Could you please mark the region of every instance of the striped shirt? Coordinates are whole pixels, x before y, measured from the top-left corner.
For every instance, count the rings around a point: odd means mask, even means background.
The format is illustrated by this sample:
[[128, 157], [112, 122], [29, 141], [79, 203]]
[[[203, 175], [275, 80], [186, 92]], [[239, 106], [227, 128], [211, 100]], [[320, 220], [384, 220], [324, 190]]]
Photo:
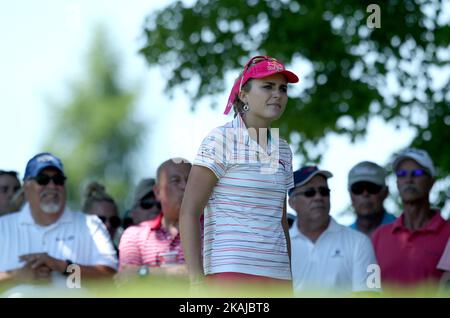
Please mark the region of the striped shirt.
[[45, 253], [54, 258], [61, 260], [70, 260], [74, 263], [87, 266], [102, 265], [117, 269], [117, 257], [110, 237], [102, 221], [95, 215], [89, 215], [79, 212], [74, 212], [66, 208], [60, 218], [53, 224], [46, 226], [36, 224], [31, 214], [29, 203], [19, 212], [0, 217], [0, 272], [16, 269], [23, 267], [25, 262], [19, 261], [19, 256], [32, 253]]
[[[185, 262], [179, 234], [174, 237], [165, 229], [162, 226], [162, 214], [160, 214], [156, 220], [145, 221], [135, 226], [128, 227], [124, 232], [120, 240], [119, 249], [119, 258], [120, 262], [119, 271], [123, 269], [124, 265], [146, 265], [150, 267], [159, 267], [169, 262], [171, 263], [184, 264]], [[170, 255], [171, 261], [167, 260]]]
[[[218, 181], [211, 194], [204, 213], [204, 250], [203, 257], [205, 275], [226, 272], [235, 272], [289, 280], [291, 276], [285, 233], [281, 221], [287, 190], [293, 186], [292, 155], [290, 148], [286, 141], [278, 137], [278, 130], [274, 129], [270, 131], [270, 136], [264, 149], [249, 135], [256, 132], [246, 128], [242, 118], [238, 115], [234, 120], [213, 130], [203, 141], [193, 165], [203, 166], [210, 169], [217, 177]], [[261, 145], [267, 132], [263, 131], [260, 138]]]

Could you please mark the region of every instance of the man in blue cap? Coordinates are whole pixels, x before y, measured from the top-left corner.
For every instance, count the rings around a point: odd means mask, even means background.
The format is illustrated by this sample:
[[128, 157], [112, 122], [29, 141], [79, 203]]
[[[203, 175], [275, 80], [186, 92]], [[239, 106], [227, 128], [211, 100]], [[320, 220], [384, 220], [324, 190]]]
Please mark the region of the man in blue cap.
[[297, 212], [297, 219], [290, 230], [291, 248], [291, 265], [294, 289], [296, 293], [315, 293], [324, 294], [360, 292], [365, 291], [377, 291], [377, 284], [368, 283], [368, 270], [377, 265], [370, 239], [363, 234], [339, 224], [329, 215], [330, 209], [330, 191], [327, 181], [333, 175], [328, 171], [319, 169], [315, 166], [306, 166], [294, 172], [294, 188], [289, 190], [289, 205]]
[[97, 216], [71, 211], [66, 205], [66, 191], [65, 184], [66, 178], [61, 160], [50, 153], [40, 153], [29, 160], [24, 177], [24, 190], [27, 202], [20, 212], [8, 215], [0, 218], [0, 250], [2, 254], [0, 261], [0, 284], [11, 286], [22, 284], [31, 284], [38, 282], [58, 281], [58, 277], [63, 279], [69, 265], [76, 264], [80, 270], [80, 279], [89, 278], [108, 277], [115, 273], [117, 266], [117, 258], [110, 238], [103, 223]]

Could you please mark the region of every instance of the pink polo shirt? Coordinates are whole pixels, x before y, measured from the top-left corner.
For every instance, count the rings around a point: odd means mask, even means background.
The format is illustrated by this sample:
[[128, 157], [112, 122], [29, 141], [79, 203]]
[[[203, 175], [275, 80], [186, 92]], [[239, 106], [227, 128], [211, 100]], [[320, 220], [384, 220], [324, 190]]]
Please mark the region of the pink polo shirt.
[[119, 272], [126, 264], [135, 265], [146, 265], [152, 267], [159, 267], [164, 264], [164, 254], [168, 252], [173, 252], [177, 254], [176, 262], [183, 265], [185, 261], [179, 234], [174, 237], [161, 226], [162, 222], [162, 213], [157, 219], [142, 222], [138, 225], [127, 228], [122, 235], [119, 246]]
[[381, 269], [382, 284], [395, 285], [407, 285], [423, 283], [431, 281], [438, 281], [443, 273], [436, 268], [443, 253], [446, 244], [450, 236], [450, 222], [444, 220], [440, 215], [440, 211], [435, 211], [437, 212], [423, 227], [418, 230], [413, 232], [404, 226], [404, 214], [391, 224], [384, 225], [377, 229], [373, 236], [373, 243], [377, 259]]

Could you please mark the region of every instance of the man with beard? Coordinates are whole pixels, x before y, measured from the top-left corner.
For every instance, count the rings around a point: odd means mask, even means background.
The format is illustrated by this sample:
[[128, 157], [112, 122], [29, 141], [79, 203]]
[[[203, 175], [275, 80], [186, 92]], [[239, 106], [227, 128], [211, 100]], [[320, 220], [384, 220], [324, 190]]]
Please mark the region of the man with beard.
[[369, 161], [364, 161], [355, 165], [350, 171], [348, 175], [348, 187], [353, 207], [357, 216], [356, 220], [350, 227], [363, 233], [369, 236], [381, 225], [391, 223], [397, 218], [391, 214], [386, 212], [383, 203], [389, 192], [385, 182], [385, 178], [386, 174], [385, 169], [374, 163]]
[[436, 172], [432, 161], [427, 152], [419, 149], [406, 149], [397, 155], [393, 164], [393, 169], [397, 177], [397, 186], [403, 206], [403, 213], [397, 220], [390, 224], [385, 225], [376, 230], [373, 236], [373, 242], [376, 254], [381, 270], [381, 275], [383, 287], [397, 287], [410, 288], [411, 286], [435, 288], [443, 272], [436, 268], [450, 235], [450, 223], [442, 218], [439, 210], [431, 208], [429, 198], [430, 191], [435, 181]]
[[333, 176], [329, 171], [321, 170], [314, 166], [306, 166], [294, 172], [294, 188], [289, 190], [289, 205], [297, 212], [297, 218], [289, 232], [291, 241], [292, 259], [291, 267], [295, 293], [318, 293], [318, 295], [338, 295], [335, 293], [342, 293], [378, 291], [378, 286], [368, 284], [368, 273], [371, 267], [376, 266], [376, 261], [372, 245], [368, 237], [359, 232], [337, 223], [330, 215], [330, 191], [327, 179]]
[[183, 159], [175, 158], [163, 162], [157, 169], [156, 183], [153, 188], [154, 193], [156, 198], [161, 204], [162, 213], [154, 220], [143, 221], [138, 225], [128, 227], [122, 235], [119, 246], [120, 264], [119, 270], [121, 273], [116, 278], [118, 282], [125, 281], [128, 276], [138, 274], [143, 275], [152, 274], [175, 275], [180, 274], [182, 275], [186, 273], [185, 261], [180, 239], [179, 228], [179, 218], [180, 208], [189, 174], [191, 167], [191, 163]]
[[50, 153], [40, 153], [30, 159], [26, 167], [24, 178], [24, 191], [27, 202], [20, 211], [0, 218], [0, 285], [5, 288], [23, 284], [29, 285], [52, 282], [58, 287], [58, 282], [66, 283], [66, 275], [70, 274], [74, 268], [79, 269], [80, 280], [95, 278], [110, 277], [117, 269], [117, 257], [109, 235], [101, 220], [97, 216], [71, 211], [66, 205], [66, 191], [65, 184], [66, 178], [61, 160]]

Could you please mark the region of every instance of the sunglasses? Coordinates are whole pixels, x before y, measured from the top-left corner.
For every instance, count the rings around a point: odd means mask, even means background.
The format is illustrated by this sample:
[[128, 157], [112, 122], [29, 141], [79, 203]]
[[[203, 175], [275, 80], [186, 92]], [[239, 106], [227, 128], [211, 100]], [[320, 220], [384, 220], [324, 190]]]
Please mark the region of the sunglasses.
[[396, 172], [396, 176], [400, 178], [406, 177], [409, 176], [416, 177], [420, 177], [428, 174], [427, 173], [424, 169], [415, 169], [413, 170], [397, 170]]
[[117, 216], [113, 216], [109, 218], [107, 218], [104, 216], [98, 216], [101, 220], [102, 222], [106, 224], [106, 221], [109, 221], [110, 225], [114, 228], [118, 228], [121, 224], [122, 223], [120, 218]]
[[64, 185], [65, 183], [66, 177], [60, 174], [57, 174], [53, 176], [51, 176], [44, 174], [40, 174], [33, 178], [39, 185], [43, 185], [44, 186], [49, 184], [51, 180], [52, 180], [55, 185]]
[[318, 192], [322, 197], [328, 197], [330, 194], [330, 189], [326, 187], [318, 187], [317, 189], [315, 188], [310, 188], [302, 192], [298, 192], [297, 194], [300, 194], [305, 196], [306, 197], [310, 198], [314, 197]]
[[155, 206], [157, 206], [160, 210], [161, 208], [160, 202], [157, 201], [152, 199], [145, 199], [141, 201], [140, 200], [139, 206], [143, 209], [150, 209]]
[[383, 187], [379, 185], [369, 182], [355, 182], [351, 187], [351, 192], [356, 195], [360, 195], [364, 193], [364, 191], [366, 191], [370, 194], [374, 195], [380, 193]]
[[244, 68], [244, 71], [249, 70], [247, 69], [254, 65], [260, 62], [265, 61], [277, 61], [276, 59], [269, 56], [256, 56], [254, 57], [248, 61]]
[[244, 70], [242, 74], [240, 83], [239, 88], [239, 92], [241, 91], [243, 83], [244, 76], [245, 72], [247, 72], [250, 67], [263, 61], [267, 61], [278, 62], [276, 59], [268, 56], [255, 56], [247, 62], [248, 63], [244, 66]]

